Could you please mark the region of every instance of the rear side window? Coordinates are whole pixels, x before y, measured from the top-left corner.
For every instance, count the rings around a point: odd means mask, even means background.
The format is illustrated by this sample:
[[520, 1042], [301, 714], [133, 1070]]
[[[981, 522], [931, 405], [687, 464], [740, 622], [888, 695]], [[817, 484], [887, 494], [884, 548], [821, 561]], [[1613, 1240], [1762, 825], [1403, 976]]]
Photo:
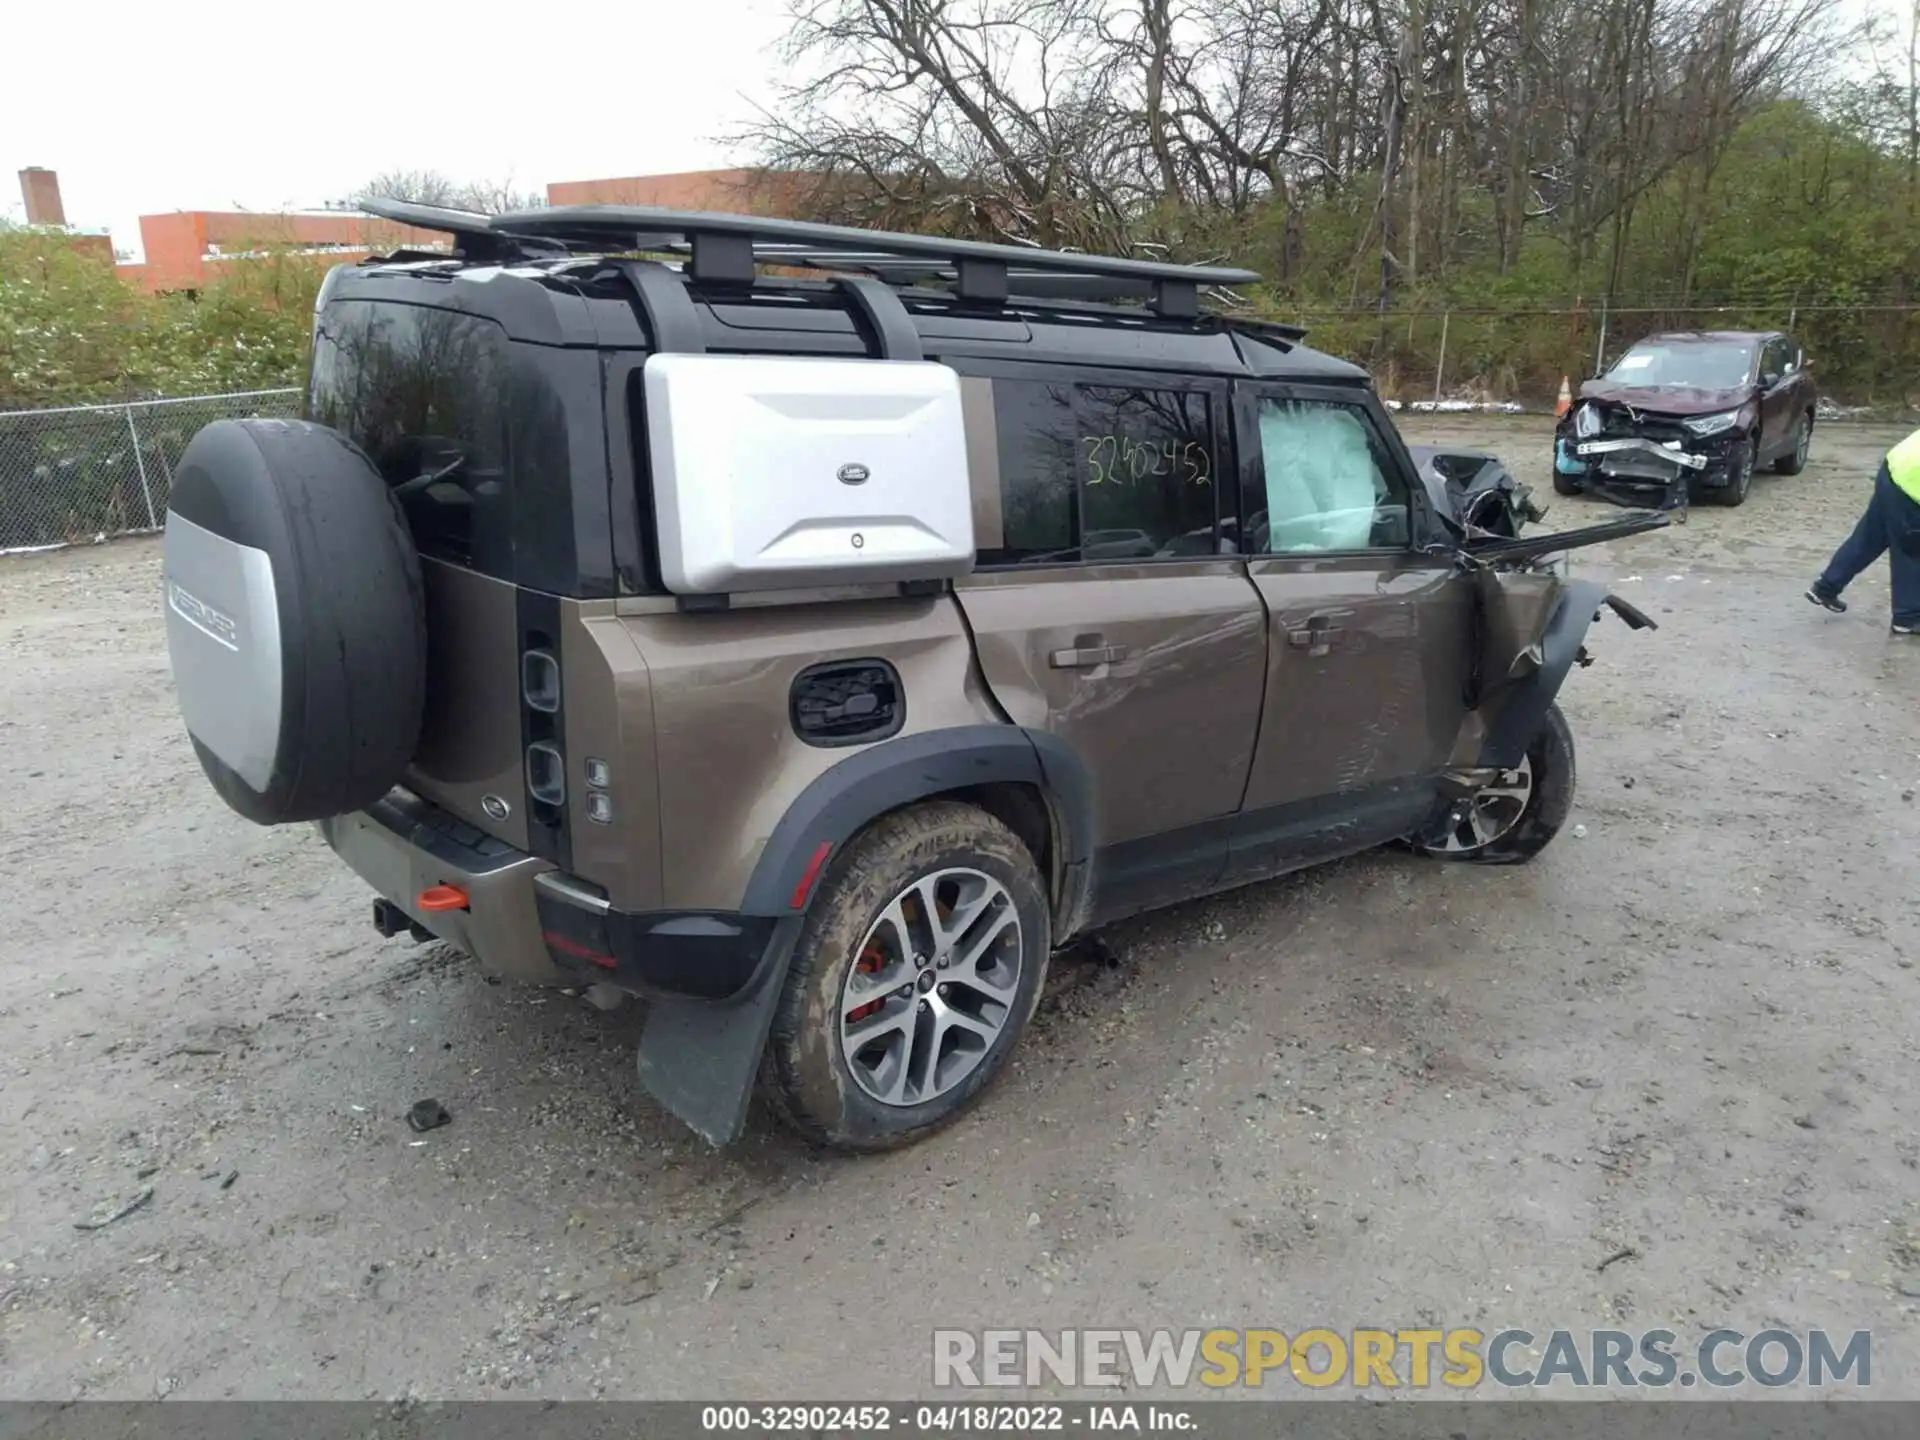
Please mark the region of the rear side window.
[[1207, 395], [1201, 392], [1007, 378], [964, 382], [976, 498], [976, 541], [982, 566], [1144, 560], [1219, 553], [1215, 445]]
[[317, 319], [309, 397], [309, 418], [341, 431], [365, 450], [400, 500], [420, 553], [503, 578], [514, 577], [514, 505], [507, 479], [506, 397], [510, 391], [510, 343], [496, 324], [457, 312], [416, 306], [342, 301], [329, 305]]

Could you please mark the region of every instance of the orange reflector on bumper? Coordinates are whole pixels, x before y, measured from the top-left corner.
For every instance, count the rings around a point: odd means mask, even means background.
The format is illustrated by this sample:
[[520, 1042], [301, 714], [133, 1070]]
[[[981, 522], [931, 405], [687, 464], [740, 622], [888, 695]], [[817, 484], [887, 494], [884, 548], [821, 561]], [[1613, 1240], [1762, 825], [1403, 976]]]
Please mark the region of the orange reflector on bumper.
[[430, 887], [420, 893], [416, 902], [420, 910], [427, 912], [442, 912], [466, 910], [470, 907], [469, 896], [465, 891], [455, 886], [443, 884]]

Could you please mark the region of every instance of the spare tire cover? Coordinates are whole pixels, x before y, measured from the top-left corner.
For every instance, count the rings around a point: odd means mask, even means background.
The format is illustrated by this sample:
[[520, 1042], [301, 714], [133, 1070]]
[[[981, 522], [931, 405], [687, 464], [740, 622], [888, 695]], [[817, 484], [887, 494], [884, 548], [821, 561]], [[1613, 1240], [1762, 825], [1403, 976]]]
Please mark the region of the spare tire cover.
[[337, 431], [302, 421], [252, 419], [211, 422], [192, 438], [173, 477], [164, 539], [164, 582], [168, 647], [180, 710], [203, 768], [226, 803], [246, 818], [267, 825], [325, 818], [367, 807], [402, 778], [421, 732], [425, 683], [425, 619], [419, 561], [397, 501], [366, 455]]

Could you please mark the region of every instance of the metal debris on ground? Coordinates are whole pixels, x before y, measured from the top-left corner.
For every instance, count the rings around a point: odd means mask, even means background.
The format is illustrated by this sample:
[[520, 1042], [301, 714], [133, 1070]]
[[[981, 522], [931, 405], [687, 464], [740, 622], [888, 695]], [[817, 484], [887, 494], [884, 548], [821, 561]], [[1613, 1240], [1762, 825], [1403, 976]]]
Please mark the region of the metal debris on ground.
[[74, 1222], [74, 1229], [89, 1231], [102, 1229], [133, 1213], [149, 1202], [155, 1193], [153, 1187], [145, 1186], [136, 1195], [111, 1213], [102, 1216], [97, 1213], [85, 1219]]
[[407, 1123], [415, 1132], [422, 1133], [444, 1126], [451, 1121], [452, 1115], [435, 1099], [424, 1099], [414, 1104], [407, 1113]]

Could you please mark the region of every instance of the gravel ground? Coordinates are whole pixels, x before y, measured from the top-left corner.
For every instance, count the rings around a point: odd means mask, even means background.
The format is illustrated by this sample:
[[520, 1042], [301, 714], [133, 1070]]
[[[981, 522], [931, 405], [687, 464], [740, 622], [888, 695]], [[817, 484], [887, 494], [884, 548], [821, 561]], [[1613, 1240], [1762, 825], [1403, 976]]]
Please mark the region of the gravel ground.
[[[816, 1158], [759, 1118], [737, 1149], [713, 1154], [638, 1093], [631, 1059], [641, 1016], [487, 982], [446, 949], [379, 940], [366, 921], [367, 895], [305, 828], [261, 832], [226, 812], [200, 777], [172, 708], [157, 600], [158, 545], [148, 541], [0, 562], [0, 864], [0, 1387], [15, 1397], [909, 1396], [929, 1391], [930, 1326], [1473, 1325], [1873, 1329], [1875, 1394], [1919, 1397], [1920, 1149], [1909, 1115], [1920, 958], [1920, 645], [1887, 637], [1885, 566], [1859, 582], [1846, 618], [1815, 611], [1799, 591], [1853, 519], [1889, 431], [1831, 425], [1802, 478], [1761, 480], [1749, 504], [1579, 558], [1662, 622], [1652, 635], [1604, 622], [1565, 702], [1583, 751], [1574, 823], [1533, 866], [1475, 871], [1381, 853], [1121, 926], [1117, 970], [1066, 960], [1014, 1070], [963, 1124], [911, 1152], [864, 1161]], [[1412, 420], [1408, 435], [1490, 446], [1544, 490], [1549, 449], [1541, 422]], [[451, 1126], [416, 1137], [401, 1116], [425, 1095], [451, 1108]], [[1599, 502], [1557, 501], [1551, 524], [1600, 518]], [[76, 1229], [146, 1195], [139, 1208], [101, 1229]]]

